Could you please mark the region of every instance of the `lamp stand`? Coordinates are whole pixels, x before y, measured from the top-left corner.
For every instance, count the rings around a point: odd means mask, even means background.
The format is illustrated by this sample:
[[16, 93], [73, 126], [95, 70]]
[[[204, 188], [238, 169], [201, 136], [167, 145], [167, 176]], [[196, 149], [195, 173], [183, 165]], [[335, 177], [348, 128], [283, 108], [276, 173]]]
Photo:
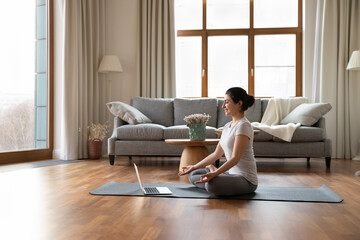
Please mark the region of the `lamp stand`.
[[[107, 79], [106, 79], [108, 82], [108, 102], [112, 102], [112, 95], [111, 88], [112, 82], [111, 78], [107, 77]], [[111, 122], [111, 118], [112, 116], [109, 110], [108, 113], [108, 121]]]
[[108, 80], [109, 84], [108, 85], [109, 90], [108, 88], [109, 98], [109, 102], [113, 101], [112, 100], [112, 91], [111, 93], [112, 87], [111, 89], [112, 82], [111, 78], [109, 79]]

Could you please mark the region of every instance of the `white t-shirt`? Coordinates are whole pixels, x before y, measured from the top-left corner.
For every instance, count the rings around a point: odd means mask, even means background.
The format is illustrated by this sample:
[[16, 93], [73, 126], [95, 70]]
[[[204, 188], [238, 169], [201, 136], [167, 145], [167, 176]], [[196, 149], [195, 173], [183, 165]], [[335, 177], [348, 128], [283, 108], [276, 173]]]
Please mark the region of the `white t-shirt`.
[[234, 146], [235, 136], [244, 135], [248, 137], [250, 141], [239, 161], [236, 165], [229, 169], [229, 174], [239, 174], [243, 176], [250, 182], [255, 185], [259, 184], [258, 183], [257, 173], [257, 169], [253, 151], [253, 136], [254, 138], [253, 129], [251, 124], [246, 117], [244, 117], [230, 127], [231, 122], [227, 123], [224, 127], [221, 135], [220, 144], [224, 152], [226, 160], [230, 159], [232, 155]]

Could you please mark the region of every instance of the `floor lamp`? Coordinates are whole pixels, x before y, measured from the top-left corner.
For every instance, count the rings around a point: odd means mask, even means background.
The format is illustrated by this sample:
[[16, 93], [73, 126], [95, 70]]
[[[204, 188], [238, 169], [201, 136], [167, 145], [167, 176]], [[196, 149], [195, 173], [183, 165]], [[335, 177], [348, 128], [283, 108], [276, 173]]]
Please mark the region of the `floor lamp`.
[[[351, 71], [354, 70], [360, 70], [360, 50], [354, 50], [352, 54], [347, 67], [347, 70]], [[360, 140], [359, 140], [357, 153], [356, 156], [351, 160], [360, 160]], [[355, 173], [356, 176], [360, 176], [360, 170]]]
[[[98, 69], [99, 74], [100, 73], [106, 73], [104, 74], [112, 73], [123, 72], [123, 69], [119, 60], [117, 56], [111, 55], [105, 55], [102, 59]], [[109, 80], [109, 101], [111, 101], [111, 79], [107, 79]]]

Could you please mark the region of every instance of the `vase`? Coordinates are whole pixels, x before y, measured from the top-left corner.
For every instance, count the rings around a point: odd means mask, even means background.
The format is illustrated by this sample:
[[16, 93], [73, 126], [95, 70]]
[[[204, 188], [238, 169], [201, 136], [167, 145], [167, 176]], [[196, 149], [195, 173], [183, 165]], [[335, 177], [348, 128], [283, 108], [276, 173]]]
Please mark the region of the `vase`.
[[188, 125], [189, 129], [189, 136], [190, 140], [205, 140], [206, 136], [206, 124], [204, 123], [199, 123], [195, 124], [190, 124]]
[[98, 140], [89, 140], [88, 143], [89, 158], [92, 159], [100, 159], [102, 155], [102, 141]]

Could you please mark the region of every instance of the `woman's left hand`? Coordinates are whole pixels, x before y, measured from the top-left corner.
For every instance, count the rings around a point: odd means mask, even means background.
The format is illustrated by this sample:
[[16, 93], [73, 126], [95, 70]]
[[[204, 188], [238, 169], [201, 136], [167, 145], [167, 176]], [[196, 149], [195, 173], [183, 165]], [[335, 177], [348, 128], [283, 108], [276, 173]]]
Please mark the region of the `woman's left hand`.
[[208, 182], [216, 176], [218, 175], [214, 172], [210, 172], [206, 174], [200, 176], [200, 180], [195, 182], [195, 184], [201, 183], [205, 183]]

